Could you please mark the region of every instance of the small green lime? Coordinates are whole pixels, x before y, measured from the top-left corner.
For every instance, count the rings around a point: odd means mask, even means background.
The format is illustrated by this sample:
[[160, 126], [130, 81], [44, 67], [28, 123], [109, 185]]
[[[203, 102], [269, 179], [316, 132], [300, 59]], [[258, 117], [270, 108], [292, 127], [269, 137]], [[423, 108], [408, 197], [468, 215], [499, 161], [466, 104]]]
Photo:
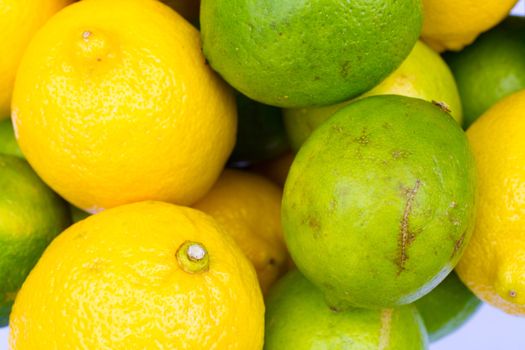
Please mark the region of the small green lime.
[[298, 151], [285, 184], [282, 209], [282, 220], [285, 239], [293, 260], [306, 277], [319, 287], [334, 307], [351, 306], [369, 308], [381, 308], [410, 303], [427, 293], [443, 280], [457, 263], [471, 236], [475, 211], [476, 174], [474, 160], [466, 137], [460, 126], [438, 106], [419, 99], [393, 95], [372, 96], [355, 102], [342, 109], [318, 128]]
[[53, 238], [70, 224], [70, 217], [68, 208], [66, 203], [43, 183], [25, 160], [14, 156], [0, 154], [0, 282], [0, 326], [6, 326], [8, 319], [9, 313], [16, 294], [30, 271], [36, 263], [43, 251]]
[[23, 155], [20, 149], [16, 140], [12, 123], [10, 118], [0, 120], [0, 154], [5, 154], [17, 156], [23, 158]]
[[456, 79], [463, 105], [464, 125], [465, 129], [493, 105], [504, 97], [525, 88], [525, 17], [510, 17], [496, 27], [480, 36], [475, 42], [458, 53], [446, 53], [444, 57], [451, 69]]
[[229, 163], [239, 165], [248, 165], [274, 158], [282, 154], [289, 149], [286, 132], [285, 132], [281, 109], [256, 102], [238, 93], [237, 98], [238, 126], [236, 144], [230, 159]]
[[422, 25], [422, 0], [357, 0], [347, 1], [317, 0], [202, 0], [200, 15], [204, 53], [212, 67], [217, 71], [234, 87], [247, 96], [262, 103], [283, 107], [300, 107], [333, 104], [361, 94], [376, 85], [398, 67], [407, 56], [418, 38]]
[[421, 314], [431, 342], [437, 341], [455, 331], [468, 321], [479, 308], [482, 303], [460, 280], [454, 271], [440, 284], [428, 294], [414, 303]]
[[415, 307], [411, 305], [381, 310], [354, 309], [339, 311], [330, 308], [325, 302], [321, 292], [297, 271], [292, 271], [278, 282], [270, 292], [266, 302], [267, 309], [266, 316], [265, 350], [280, 350], [284, 349], [305, 350], [346, 349], [375, 350], [379, 349], [400, 350], [420, 350], [427, 349], [427, 335], [420, 317]]
[[[436, 101], [444, 104], [454, 118], [461, 124], [462, 116], [462, 109], [458, 91], [453, 75], [443, 59], [435, 52], [422, 42], [418, 41], [409, 55], [400, 67], [386, 79], [370, 91], [360, 96], [360, 98], [377, 95], [393, 94], [419, 98], [429, 101]], [[349, 100], [339, 104], [322, 107], [284, 109], [284, 118], [286, 129], [292, 148], [297, 151], [311, 133], [321, 124], [336, 112], [354, 100]]]

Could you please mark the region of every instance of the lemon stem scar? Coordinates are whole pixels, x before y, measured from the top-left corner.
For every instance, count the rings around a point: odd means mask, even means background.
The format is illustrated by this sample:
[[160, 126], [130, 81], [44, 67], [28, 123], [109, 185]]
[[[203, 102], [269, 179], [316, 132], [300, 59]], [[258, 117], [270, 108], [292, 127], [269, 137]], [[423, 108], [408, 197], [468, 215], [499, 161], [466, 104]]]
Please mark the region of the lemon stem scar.
[[515, 298], [517, 296], [517, 292], [513, 290], [511, 290], [509, 291], [509, 295], [511, 298]]
[[192, 273], [198, 273], [203, 272], [208, 270], [209, 266], [209, 257], [208, 253], [206, 249], [203, 244], [196, 242], [186, 241], [178, 248], [176, 255], [177, 261], [179, 265], [185, 272]]
[[87, 41], [91, 35], [92, 33], [89, 31], [84, 31], [82, 34], [83, 39]]

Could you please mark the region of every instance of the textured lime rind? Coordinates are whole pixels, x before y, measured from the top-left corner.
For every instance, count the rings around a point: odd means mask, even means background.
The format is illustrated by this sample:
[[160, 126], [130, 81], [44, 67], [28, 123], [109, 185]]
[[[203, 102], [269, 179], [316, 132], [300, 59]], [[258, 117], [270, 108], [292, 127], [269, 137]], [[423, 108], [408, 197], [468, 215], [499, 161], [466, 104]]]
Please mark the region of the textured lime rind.
[[418, 38], [422, 24], [422, 6], [420, 0], [363, 0], [341, 1], [299, 0], [203, 0], [201, 6], [201, 24], [204, 53], [212, 67], [217, 71], [234, 87], [250, 98], [267, 104], [284, 107], [296, 107], [332, 104], [358, 95], [372, 88], [394, 70], [407, 56]]
[[311, 135], [296, 156], [285, 185], [282, 210], [283, 227], [286, 242], [296, 266], [315, 284], [323, 290], [331, 305], [338, 307], [350, 306], [372, 308], [381, 308], [410, 303], [427, 293], [443, 280], [457, 263], [471, 235], [475, 216], [475, 195], [476, 181], [474, 160], [466, 137], [460, 126], [438, 106], [422, 100], [400, 96], [387, 95], [367, 98], [353, 103], [338, 112]]
[[420, 350], [427, 349], [427, 335], [420, 317], [415, 307], [411, 305], [390, 309], [377, 310], [355, 309], [340, 311], [332, 309], [325, 303], [322, 293], [304, 277], [299, 272], [295, 271], [285, 276], [271, 291], [267, 300], [265, 343], [265, 350], [279, 350], [292, 348], [296, 350], [329, 349], [357, 349]]

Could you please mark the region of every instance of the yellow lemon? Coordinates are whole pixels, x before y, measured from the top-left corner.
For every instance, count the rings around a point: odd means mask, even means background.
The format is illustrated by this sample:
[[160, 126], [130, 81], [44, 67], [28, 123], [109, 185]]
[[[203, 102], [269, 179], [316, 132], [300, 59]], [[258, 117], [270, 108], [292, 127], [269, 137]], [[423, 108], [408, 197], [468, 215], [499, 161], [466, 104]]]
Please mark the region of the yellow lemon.
[[474, 233], [457, 268], [457, 272], [465, 284], [481, 299], [509, 313], [525, 316], [525, 244], [525, 166], [525, 137], [525, 120], [522, 115], [525, 111], [525, 90], [502, 100], [488, 111], [468, 129], [467, 134], [473, 150], [479, 173], [479, 196], [477, 217]]
[[7, 117], [9, 115], [12, 90], [17, 69], [22, 56], [30, 40], [38, 29], [54, 14], [59, 10], [74, 0], [0, 0], [0, 41], [4, 49], [0, 57], [0, 119]]
[[265, 294], [276, 280], [287, 271], [288, 257], [282, 233], [280, 216], [282, 192], [277, 185], [258, 175], [238, 170], [231, 170], [227, 169], [207, 195], [197, 203], [194, 207], [207, 213], [216, 219], [235, 240], [253, 264], [256, 270], [262, 290]]
[[473, 42], [479, 34], [488, 30], [496, 25], [506, 17], [518, 0], [423, 0], [424, 22], [423, 21], [422, 38], [432, 47], [438, 51], [450, 50], [459, 51], [465, 46]]
[[10, 320], [9, 344], [12, 350], [59, 349], [157, 349], [262, 350], [264, 328], [264, 305], [253, 267], [230, 237], [208, 215], [193, 209], [160, 202], [147, 201], [118, 207], [90, 217], [70, 227], [53, 241], [27, 279], [17, 297]]
[[57, 192], [77, 207], [93, 212], [127, 203], [151, 199], [190, 205], [204, 195], [218, 178], [235, 142], [236, 122], [235, 98], [231, 90], [206, 64], [202, 54], [199, 32], [174, 11], [160, 2], [152, 0], [85, 0], [67, 7], [47, 23], [32, 40], [21, 63], [15, 86], [12, 116], [21, 150], [37, 173]]

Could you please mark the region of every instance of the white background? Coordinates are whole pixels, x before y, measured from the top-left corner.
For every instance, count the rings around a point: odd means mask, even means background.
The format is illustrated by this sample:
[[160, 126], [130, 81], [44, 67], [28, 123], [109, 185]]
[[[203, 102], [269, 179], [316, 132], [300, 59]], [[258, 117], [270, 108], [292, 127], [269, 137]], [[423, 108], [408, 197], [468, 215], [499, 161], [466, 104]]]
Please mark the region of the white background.
[[[487, 305], [483, 305], [470, 322], [453, 334], [436, 343], [431, 345], [430, 350], [525, 350], [525, 318], [520, 318], [507, 315], [500, 311]], [[7, 343], [8, 327], [0, 329], [0, 350], [7, 350]], [[525, 0], [521, 0], [513, 12], [521, 15], [525, 15]]]

